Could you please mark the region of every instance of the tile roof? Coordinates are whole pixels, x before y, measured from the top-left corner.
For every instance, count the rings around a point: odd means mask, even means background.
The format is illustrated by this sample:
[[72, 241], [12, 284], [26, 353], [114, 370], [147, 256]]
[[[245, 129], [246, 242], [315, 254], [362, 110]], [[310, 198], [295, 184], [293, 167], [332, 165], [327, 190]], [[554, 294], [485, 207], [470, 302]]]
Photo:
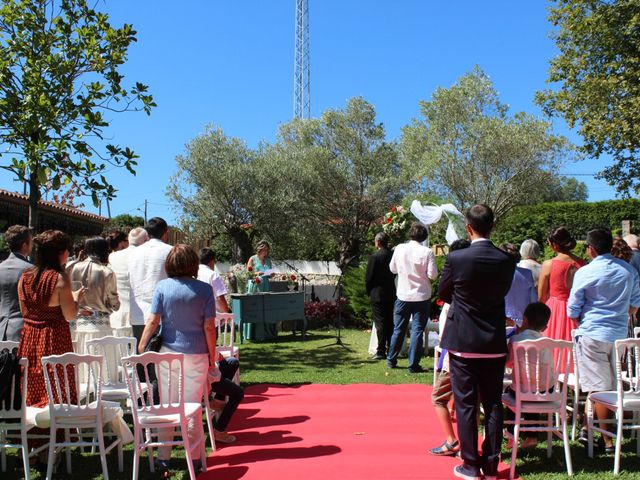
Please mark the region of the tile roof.
[[[39, 204], [43, 210], [53, 212], [60, 213], [76, 217], [87, 219], [105, 224], [109, 222], [108, 218], [91, 213], [72, 207], [52, 202], [40, 200]], [[0, 189], [0, 201], [6, 201], [20, 205], [28, 205], [28, 197], [25, 195]]]

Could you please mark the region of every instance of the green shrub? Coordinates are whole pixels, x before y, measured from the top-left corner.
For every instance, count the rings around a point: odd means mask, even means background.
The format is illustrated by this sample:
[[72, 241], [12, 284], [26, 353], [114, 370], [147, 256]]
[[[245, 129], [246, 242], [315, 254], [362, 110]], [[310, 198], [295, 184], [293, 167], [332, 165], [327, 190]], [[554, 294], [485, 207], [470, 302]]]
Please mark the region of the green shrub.
[[498, 222], [494, 235], [494, 243], [508, 242], [519, 244], [526, 239], [531, 238], [537, 241], [541, 246], [545, 244], [549, 233], [555, 227], [564, 226], [578, 239], [584, 239], [588, 230], [597, 227], [609, 227], [614, 233], [620, 233], [622, 220], [630, 220], [632, 232], [638, 231], [640, 227], [640, 200], [634, 199], [627, 200], [615, 200], [589, 203], [585, 202], [560, 202], [516, 207]]
[[371, 309], [369, 296], [367, 295], [365, 281], [366, 270], [368, 258], [365, 258], [359, 265], [347, 267], [343, 275], [343, 294], [347, 301], [347, 307], [348, 315], [346, 319], [346, 325], [355, 327], [366, 328], [371, 327]]

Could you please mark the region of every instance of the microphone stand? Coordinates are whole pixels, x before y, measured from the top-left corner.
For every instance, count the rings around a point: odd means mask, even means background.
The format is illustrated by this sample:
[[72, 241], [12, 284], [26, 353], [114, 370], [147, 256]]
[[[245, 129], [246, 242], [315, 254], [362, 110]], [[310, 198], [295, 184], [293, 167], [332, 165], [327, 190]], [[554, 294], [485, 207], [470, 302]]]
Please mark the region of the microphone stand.
[[[307, 277], [294, 266], [285, 260], [282, 260], [283, 263], [298, 274], [302, 282], [303, 301], [303, 305], [306, 299], [306, 282], [308, 281]], [[293, 325], [292, 333], [295, 337], [297, 328], [297, 321], [294, 321]], [[304, 340], [306, 334], [304, 328], [304, 319], [303, 321], [302, 339]]]
[[333, 297], [336, 298], [337, 315], [336, 324], [337, 330], [337, 334], [335, 343], [327, 344], [319, 348], [330, 347], [328, 346], [338, 345], [351, 352], [351, 350], [341, 339], [342, 317], [342, 307], [341, 296], [343, 277], [342, 272], [338, 279], [334, 292]]

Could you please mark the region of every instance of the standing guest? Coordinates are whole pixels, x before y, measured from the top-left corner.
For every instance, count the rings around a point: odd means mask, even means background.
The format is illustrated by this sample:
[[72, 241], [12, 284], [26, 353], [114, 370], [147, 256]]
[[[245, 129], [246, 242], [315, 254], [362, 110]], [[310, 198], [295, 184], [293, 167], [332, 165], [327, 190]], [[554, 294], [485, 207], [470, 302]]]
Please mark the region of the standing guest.
[[373, 321], [376, 329], [378, 343], [376, 353], [371, 359], [378, 360], [385, 359], [389, 349], [389, 345], [393, 331], [393, 310], [396, 297], [395, 276], [390, 270], [389, 266], [393, 253], [388, 249], [389, 237], [385, 232], [375, 234], [374, 243], [377, 251], [369, 257], [365, 279], [366, 290], [370, 297]]
[[632, 234], [628, 234], [623, 238], [632, 251], [632, 256], [630, 261], [631, 265], [635, 268], [640, 276], [640, 257], [639, 240], [637, 235]]
[[410, 241], [397, 246], [394, 250], [389, 266], [391, 272], [398, 275], [397, 299], [394, 308], [394, 328], [387, 357], [387, 368], [396, 368], [398, 356], [404, 341], [409, 323], [411, 319], [411, 335], [409, 351], [409, 373], [419, 373], [423, 371], [420, 362], [423, 352], [423, 334], [429, 318], [431, 291], [431, 281], [437, 277], [437, 269], [435, 261], [435, 256], [431, 249], [421, 244], [428, 238], [428, 230], [422, 223], [414, 222], [411, 226], [409, 232]]
[[534, 239], [527, 239], [521, 244], [519, 252], [522, 259], [518, 264], [518, 267], [530, 270], [533, 276], [534, 284], [536, 289], [538, 288], [539, 278], [542, 266], [538, 261], [540, 254], [540, 246]]
[[230, 311], [227, 300], [226, 301], [227, 290], [224, 281], [215, 270], [215, 261], [216, 263], [215, 253], [209, 248], [202, 248], [199, 253], [199, 259], [200, 263], [197, 276], [198, 280], [205, 282], [211, 286], [216, 300], [216, 308], [218, 312], [227, 313]]
[[[268, 242], [263, 240], [258, 243], [256, 250], [256, 255], [254, 255], [247, 261], [247, 270], [254, 272], [266, 272], [272, 270], [272, 263], [269, 256], [270, 250], [270, 246]], [[271, 291], [270, 290], [269, 278], [275, 274], [271, 273], [270, 275], [264, 275], [260, 277], [260, 281], [259, 283], [253, 280], [248, 280], [247, 291], [248, 293], [252, 293], [256, 291], [265, 292]]]
[[550, 338], [555, 339], [572, 341], [571, 332], [576, 326], [567, 318], [567, 302], [572, 285], [574, 276], [578, 269], [587, 263], [572, 253], [577, 243], [565, 227], [560, 227], [553, 230], [548, 237], [548, 244], [556, 254], [555, 258], [544, 262], [541, 270], [538, 291], [539, 300], [547, 304], [551, 310], [551, 317], [544, 335]]
[[[440, 446], [430, 449], [430, 454], [441, 456], [451, 456], [455, 455], [459, 452], [460, 446], [455, 434], [453, 427], [451, 410], [449, 405], [453, 398], [453, 394], [449, 369], [448, 353], [445, 349], [441, 349], [438, 364], [433, 367], [439, 372], [432, 391], [432, 402], [438, 421], [444, 432], [446, 439]], [[442, 308], [438, 323], [440, 341], [444, 331], [448, 314], [451, 304], [445, 303]], [[467, 240], [460, 239], [453, 242], [449, 248], [449, 253], [461, 249], [470, 247], [470, 242]]]
[[128, 269], [131, 292], [130, 297], [130, 320], [133, 333], [139, 343], [148, 316], [150, 312], [152, 298], [157, 284], [167, 277], [165, 266], [166, 259], [172, 247], [166, 243], [168, 239], [168, 225], [162, 218], [154, 217], [149, 220], [144, 228], [148, 235], [149, 240], [129, 253], [129, 264]]
[[[580, 373], [580, 386], [583, 391], [588, 393], [616, 390], [616, 373], [615, 341], [626, 338], [629, 314], [634, 314], [640, 306], [640, 288], [637, 272], [625, 261], [612, 256], [613, 239], [610, 230], [602, 228], [597, 228], [588, 232], [586, 242], [588, 255], [593, 259], [591, 263], [576, 272], [567, 307], [567, 316], [579, 325], [576, 334], [576, 358]], [[603, 421], [608, 418], [608, 410], [600, 404], [595, 403], [594, 408], [596, 419]], [[612, 438], [603, 435], [605, 448], [608, 452], [613, 450]], [[584, 441], [586, 432], [582, 431], [580, 441]], [[606, 429], [607, 425], [601, 422], [600, 427]]]
[[[629, 264], [633, 258], [633, 252], [625, 240], [624, 240], [619, 237], [615, 237], [613, 240], [613, 246], [611, 251], [611, 255], [616, 258], [623, 260]], [[627, 337], [632, 338], [636, 336], [634, 332], [636, 325], [636, 314], [630, 315], [629, 314], [628, 330]], [[634, 272], [638, 273], [634, 267]], [[640, 277], [639, 280], [640, 283]]]
[[0, 264], [0, 340], [7, 341], [19, 341], [23, 325], [23, 320], [20, 308], [18, 294], [18, 282], [23, 271], [34, 266], [27, 260], [32, 250], [33, 240], [31, 231], [27, 226], [15, 225], [8, 228], [4, 236], [11, 252], [8, 258]]
[[79, 305], [80, 310], [75, 322], [71, 322], [71, 333], [76, 335], [76, 352], [84, 354], [86, 341], [111, 335], [113, 333], [110, 323], [110, 315], [120, 307], [116, 276], [112, 269], [108, 265], [108, 240], [96, 236], [86, 240], [84, 250], [87, 258], [82, 261], [76, 262], [66, 269], [69, 279], [73, 285], [81, 285], [87, 290], [83, 300]]
[[[532, 303], [537, 302], [538, 298], [533, 276], [531, 270], [517, 266], [514, 274], [512, 283], [508, 293], [505, 297], [505, 313], [509, 326], [514, 325], [521, 326], [524, 316], [524, 312], [528, 305]], [[499, 248], [511, 256], [515, 262], [520, 262], [520, 254], [514, 245], [510, 243], [504, 243]]]
[[131, 327], [130, 316], [130, 301], [131, 291], [128, 271], [129, 267], [130, 255], [135, 248], [145, 243], [148, 239], [148, 233], [141, 227], [136, 227], [129, 232], [128, 237], [128, 246], [124, 249], [110, 253], [109, 258], [109, 264], [116, 276], [118, 293], [120, 301], [120, 308], [111, 314], [110, 319], [110, 323], [117, 336], [132, 336], [133, 334]]
[[[78, 311], [78, 301], [83, 300], [84, 288], [74, 291], [63, 267], [67, 260], [72, 240], [61, 231], [48, 230], [34, 237], [36, 247], [35, 266], [24, 271], [17, 287], [24, 323], [17, 355], [28, 359], [28, 390], [26, 394], [26, 406], [45, 407], [48, 403], [41, 360], [45, 356], [62, 354], [73, 351], [69, 322], [75, 319]], [[45, 443], [46, 439], [35, 439], [28, 446], [36, 447]], [[72, 394], [76, 391], [74, 377], [70, 376], [69, 381]], [[30, 433], [45, 433], [34, 430]]]
[[[210, 286], [194, 278], [198, 274], [199, 262], [198, 255], [191, 246], [180, 244], [172, 248], [166, 259], [166, 273], [169, 277], [157, 283], [149, 311], [149, 316], [138, 347], [138, 352], [143, 353], [153, 334], [160, 328], [162, 332], [162, 346], [159, 353], [184, 353], [184, 402], [200, 404], [203, 400], [204, 388], [210, 366], [216, 365], [215, 297]], [[204, 447], [204, 436], [201, 410], [188, 419], [187, 433], [193, 452], [193, 459], [196, 470], [200, 468], [200, 448]], [[167, 470], [172, 447], [160, 447], [158, 455], [160, 470]], [[177, 402], [177, 389], [173, 389], [171, 398], [165, 398], [168, 386], [164, 384], [162, 402]], [[159, 440], [164, 442], [173, 440], [174, 428], [159, 435]], [[168, 381], [168, 372], [163, 371], [167, 365], [161, 365], [160, 375], [163, 382]], [[178, 378], [173, 378], [173, 382], [178, 382]]]
[[106, 237], [108, 242], [109, 248], [109, 252], [115, 252], [126, 249], [128, 246], [128, 237], [126, 233], [122, 231], [113, 231]]
[[[487, 205], [475, 205], [466, 212], [466, 230], [471, 242], [471, 247], [449, 253], [440, 280], [438, 296], [451, 306], [441, 344], [449, 353], [450, 371], [455, 404], [460, 451], [463, 464], [454, 467], [454, 476], [466, 479], [480, 479], [481, 469], [485, 479], [496, 478], [502, 441], [503, 413], [501, 398], [507, 349], [505, 315], [505, 297], [511, 285], [516, 264], [509, 255], [495, 247], [489, 238], [494, 225], [494, 214]], [[485, 421], [485, 436], [482, 446], [482, 457], [478, 452], [478, 401], [482, 401]]]

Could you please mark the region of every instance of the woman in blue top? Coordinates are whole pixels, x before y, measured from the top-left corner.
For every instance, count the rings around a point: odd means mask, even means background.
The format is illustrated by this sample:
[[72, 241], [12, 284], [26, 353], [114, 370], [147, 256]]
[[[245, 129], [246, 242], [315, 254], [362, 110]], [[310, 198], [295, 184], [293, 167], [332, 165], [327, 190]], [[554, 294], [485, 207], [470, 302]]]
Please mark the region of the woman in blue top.
[[[162, 345], [160, 352], [184, 353], [184, 402], [201, 404], [203, 398], [204, 390], [210, 365], [215, 365], [216, 357], [215, 296], [210, 285], [196, 279], [199, 266], [199, 259], [195, 250], [190, 246], [181, 244], [174, 247], [167, 256], [165, 266], [168, 278], [159, 282], [156, 287], [149, 316], [139, 344], [138, 351], [143, 352], [153, 334], [161, 327]], [[201, 448], [204, 448], [204, 436], [201, 413], [189, 418], [187, 434], [192, 448], [197, 444], [193, 452], [194, 466], [199, 469]], [[159, 470], [167, 470], [172, 447], [160, 447], [158, 455]], [[158, 377], [165, 387], [162, 393], [166, 393], [168, 374], [166, 366], [161, 365]], [[171, 441], [173, 437], [172, 431], [159, 435], [159, 441]], [[178, 401], [177, 392], [172, 392], [172, 401]], [[178, 378], [171, 379], [177, 385]], [[169, 398], [161, 398], [165, 403]]]
[[[272, 264], [269, 256], [270, 250], [270, 244], [263, 240], [258, 243], [256, 251], [257, 253], [248, 260], [247, 265], [247, 269], [252, 272], [266, 272], [272, 269]], [[263, 275], [259, 277], [260, 282], [258, 283], [253, 280], [249, 280], [247, 286], [247, 293], [253, 293], [257, 291], [262, 292], [270, 292], [269, 278], [274, 277], [274, 272], [269, 275]]]

